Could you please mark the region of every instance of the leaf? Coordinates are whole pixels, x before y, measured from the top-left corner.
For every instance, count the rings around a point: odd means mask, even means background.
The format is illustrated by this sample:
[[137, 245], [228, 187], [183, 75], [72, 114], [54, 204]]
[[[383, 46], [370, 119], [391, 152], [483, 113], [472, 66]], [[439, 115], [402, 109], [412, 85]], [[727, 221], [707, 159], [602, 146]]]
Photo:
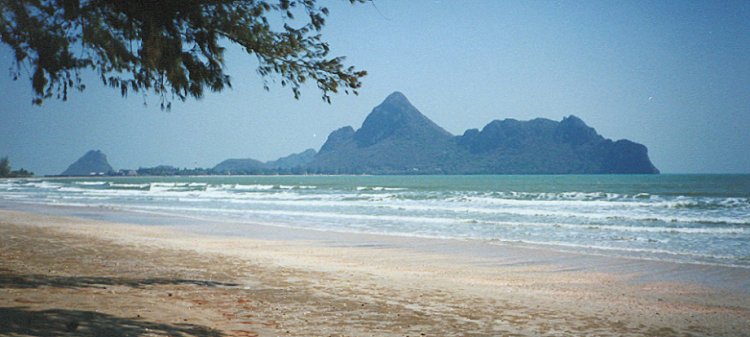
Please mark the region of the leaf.
[[[268, 1], [136, 1], [102, 0], [95, 1], [65, 0], [36, 1], [0, 1], [0, 40], [14, 51], [16, 70], [10, 73], [15, 80], [19, 77], [21, 67], [34, 70], [29, 79], [34, 93], [33, 104], [39, 104], [54, 94], [59, 99], [67, 99], [69, 86], [81, 91], [86, 89], [80, 73], [91, 69], [97, 73], [103, 85], [120, 90], [121, 96], [127, 96], [128, 91], [155, 92], [164, 103], [161, 107], [168, 110], [171, 99], [201, 98], [205, 89], [220, 91], [231, 86], [229, 75], [225, 73], [224, 62], [225, 43], [237, 44], [259, 61], [256, 71], [263, 79], [263, 88], [269, 91], [268, 80], [290, 87], [295, 98], [301, 96], [300, 87], [310, 77], [317, 82], [325, 101], [330, 102], [329, 93], [336, 93], [339, 86], [350, 89], [359, 88], [366, 72], [343, 67], [343, 57], [329, 57], [330, 48], [318, 32], [323, 27], [329, 9], [317, 6], [316, 0], [281, 0], [272, 6]], [[296, 28], [286, 24], [280, 29], [274, 29], [269, 23], [271, 17], [294, 20]], [[293, 8], [304, 8], [307, 17], [295, 18]]]

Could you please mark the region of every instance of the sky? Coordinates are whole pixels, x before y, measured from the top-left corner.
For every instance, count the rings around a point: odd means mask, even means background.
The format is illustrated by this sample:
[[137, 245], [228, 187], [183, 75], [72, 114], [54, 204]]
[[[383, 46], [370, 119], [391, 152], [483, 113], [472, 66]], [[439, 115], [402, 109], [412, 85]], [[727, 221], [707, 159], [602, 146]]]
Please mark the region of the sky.
[[[324, 2], [331, 9], [323, 35], [335, 56], [347, 56], [346, 63], [368, 71], [359, 95], [333, 95], [332, 104], [323, 103], [316, 87], [303, 87], [301, 99], [295, 100], [290, 90], [272, 83], [270, 92], [263, 90], [262, 78], [255, 72], [256, 61], [233, 45], [228, 47], [225, 67], [232, 80], [233, 88], [195, 100], [173, 103], [172, 111], [162, 111], [154, 95], [121, 97], [118, 91], [102, 87], [93, 74], [83, 74], [87, 90], [73, 93], [67, 102], [48, 100], [40, 107], [32, 105], [32, 89], [27, 77], [14, 82], [8, 73], [0, 71], [0, 156], [8, 156], [14, 168], [25, 168], [39, 174], [58, 174], [88, 150], [102, 149], [115, 169], [147, 167], [165, 164], [180, 167], [211, 167], [228, 157], [270, 160], [310, 148], [319, 149], [331, 131], [349, 125], [358, 128], [372, 109], [393, 91], [401, 91], [421, 112], [456, 136], [500, 118], [527, 120], [539, 117], [557, 120], [575, 114], [607, 138], [632, 140], [647, 145], [652, 162], [664, 173], [750, 173], [750, 1], [403, 1], [377, 0], [373, 3], [352, 5], [345, 1]], [[0, 48], [0, 64], [10, 68], [13, 55], [4, 44]]]

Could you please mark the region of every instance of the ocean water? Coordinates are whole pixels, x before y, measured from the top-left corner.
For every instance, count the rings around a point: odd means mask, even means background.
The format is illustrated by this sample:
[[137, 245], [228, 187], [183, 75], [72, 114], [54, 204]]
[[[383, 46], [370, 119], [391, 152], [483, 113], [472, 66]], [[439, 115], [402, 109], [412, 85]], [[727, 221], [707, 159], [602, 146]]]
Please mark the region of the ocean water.
[[87, 208], [105, 208], [131, 212], [161, 214], [218, 222], [232, 222], [237, 235], [241, 235], [242, 224], [260, 224], [327, 231], [367, 233], [401, 236], [470, 240], [491, 244], [541, 245], [553, 249], [591, 254], [750, 268], [750, 175], [601, 175], [519, 176], [244, 176], [164, 177], [39, 178], [0, 180], [0, 203], [13, 204], [57, 205]]

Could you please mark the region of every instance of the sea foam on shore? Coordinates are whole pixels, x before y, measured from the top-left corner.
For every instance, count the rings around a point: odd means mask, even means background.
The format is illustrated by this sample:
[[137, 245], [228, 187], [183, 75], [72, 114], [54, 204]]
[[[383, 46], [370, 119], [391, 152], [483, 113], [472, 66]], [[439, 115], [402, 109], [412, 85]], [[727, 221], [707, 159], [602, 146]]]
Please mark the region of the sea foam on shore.
[[[700, 175], [616, 176], [284, 176], [262, 177], [174, 177], [26, 179], [0, 181], [0, 200], [16, 203], [81, 207], [103, 207], [125, 211], [222, 220], [234, 223], [259, 223], [291, 228], [429, 238], [441, 238], [549, 246], [559, 250], [626, 257], [750, 268], [750, 175]], [[242, 226], [224, 227], [224, 231], [243, 236]]]

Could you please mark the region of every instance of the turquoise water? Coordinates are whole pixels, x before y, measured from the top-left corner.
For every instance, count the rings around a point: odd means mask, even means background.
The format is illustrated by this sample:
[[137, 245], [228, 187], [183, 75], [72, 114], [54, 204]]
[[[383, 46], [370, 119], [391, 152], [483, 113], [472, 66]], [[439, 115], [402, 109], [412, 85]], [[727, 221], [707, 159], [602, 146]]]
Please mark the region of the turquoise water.
[[587, 175], [583, 176], [292, 176], [126, 177], [25, 179], [0, 180], [0, 202], [8, 204], [35, 204], [80, 207], [104, 207], [130, 212], [164, 214], [208, 221], [225, 220], [234, 224], [232, 231], [242, 236], [242, 225], [260, 224], [328, 231], [371, 233], [388, 235], [473, 240], [491, 244], [541, 245], [557, 250], [636, 258], [725, 265], [750, 268], [750, 175]]

